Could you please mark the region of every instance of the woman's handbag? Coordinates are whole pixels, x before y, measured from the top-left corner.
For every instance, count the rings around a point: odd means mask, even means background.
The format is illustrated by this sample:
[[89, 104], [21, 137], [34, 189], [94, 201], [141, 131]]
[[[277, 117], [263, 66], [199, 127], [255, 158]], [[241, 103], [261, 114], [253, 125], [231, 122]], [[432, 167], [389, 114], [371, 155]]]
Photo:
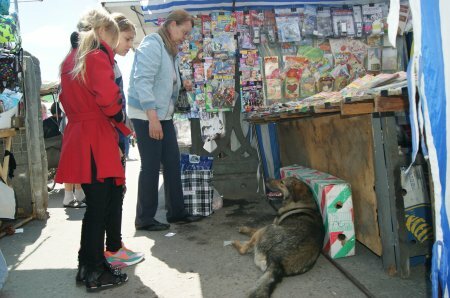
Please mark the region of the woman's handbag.
[[190, 112], [191, 107], [190, 106], [188, 98], [186, 89], [183, 86], [180, 90], [179, 95], [175, 104], [175, 111], [179, 113], [185, 113]]

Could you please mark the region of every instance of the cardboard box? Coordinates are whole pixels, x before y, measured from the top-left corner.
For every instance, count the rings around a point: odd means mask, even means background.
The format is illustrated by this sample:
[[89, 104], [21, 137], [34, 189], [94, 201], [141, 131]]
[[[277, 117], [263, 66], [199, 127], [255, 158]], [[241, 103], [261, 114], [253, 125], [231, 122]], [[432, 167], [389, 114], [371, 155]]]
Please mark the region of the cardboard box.
[[281, 168], [280, 171], [282, 178], [293, 176], [298, 178], [309, 185], [320, 208], [325, 228], [325, 236], [323, 250], [333, 259], [355, 255], [355, 239], [354, 220], [352, 198], [351, 188], [349, 184], [343, 180], [329, 174], [305, 167], [295, 165]]
[[428, 192], [426, 188], [425, 180], [423, 170], [421, 165], [416, 165], [411, 167], [407, 174], [405, 166], [401, 168], [401, 180], [402, 192], [404, 201], [406, 226], [408, 231], [408, 240], [411, 242], [418, 242], [422, 243], [428, 240], [433, 240], [432, 212], [431, 208], [431, 204]]

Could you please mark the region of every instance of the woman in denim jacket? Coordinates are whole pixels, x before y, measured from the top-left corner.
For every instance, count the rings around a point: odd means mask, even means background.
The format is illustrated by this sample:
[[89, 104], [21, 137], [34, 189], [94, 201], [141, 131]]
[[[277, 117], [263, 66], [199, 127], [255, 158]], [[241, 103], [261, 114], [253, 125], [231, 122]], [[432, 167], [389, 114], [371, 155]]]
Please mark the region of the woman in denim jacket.
[[141, 169], [139, 174], [137, 207], [135, 225], [137, 230], [159, 231], [169, 229], [169, 224], [161, 223], [154, 219], [158, 205], [158, 193], [160, 164], [163, 164], [163, 173], [167, 212], [166, 218], [169, 223], [187, 223], [199, 220], [200, 217], [191, 216], [184, 208], [184, 204], [180, 173], [179, 150], [177, 142], [176, 133], [172, 118], [181, 83], [177, 64], [175, 58], [178, 52], [178, 47], [192, 30], [193, 22], [192, 18], [185, 10], [175, 10], [169, 14], [164, 23], [159, 29], [157, 33], [153, 33], [145, 37], [136, 51], [131, 72], [128, 94], [128, 113], [135, 129], [141, 161]]

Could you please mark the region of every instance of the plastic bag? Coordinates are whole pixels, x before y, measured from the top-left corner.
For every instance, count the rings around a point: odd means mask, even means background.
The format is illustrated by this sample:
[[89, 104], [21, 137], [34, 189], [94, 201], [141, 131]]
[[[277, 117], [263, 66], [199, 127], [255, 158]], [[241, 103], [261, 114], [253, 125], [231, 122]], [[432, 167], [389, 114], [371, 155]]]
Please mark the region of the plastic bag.
[[212, 170], [213, 161], [213, 157], [209, 156], [203, 156], [188, 154], [181, 154], [180, 161], [181, 171], [192, 170]]

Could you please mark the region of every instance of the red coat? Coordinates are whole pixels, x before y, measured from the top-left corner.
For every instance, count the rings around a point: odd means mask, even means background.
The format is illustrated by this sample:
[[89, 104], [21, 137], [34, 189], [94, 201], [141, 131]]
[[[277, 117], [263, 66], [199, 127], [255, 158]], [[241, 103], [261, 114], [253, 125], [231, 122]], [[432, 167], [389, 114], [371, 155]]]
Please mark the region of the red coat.
[[116, 184], [123, 184], [125, 177], [124, 168], [122, 167], [118, 142], [118, 135], [112, 124], [111, 117], [121, 111], [120, 91], [115, 82], [113, 69], [114, 55], [108, 44], [102, 43], [107, 50], [107, 53], [101, 50], [96, 50], [88, 54], [86, 58], [86, 66], [85, 83], [77, 79], [73, 79], [70, 73], [74, 66], [74, 58], [77, 50], [72, 50], [63, 63], [61, 71], [61, 89], [60, 100], [69, 121], [64, 131], [61, 155], [55, 180], [59, 183], [92, 183], [92, 176], [91, 159], [95, 161], [97, 172], [97, 180], [101, 181], [105, 178], [111, 177], [116, 178]]

